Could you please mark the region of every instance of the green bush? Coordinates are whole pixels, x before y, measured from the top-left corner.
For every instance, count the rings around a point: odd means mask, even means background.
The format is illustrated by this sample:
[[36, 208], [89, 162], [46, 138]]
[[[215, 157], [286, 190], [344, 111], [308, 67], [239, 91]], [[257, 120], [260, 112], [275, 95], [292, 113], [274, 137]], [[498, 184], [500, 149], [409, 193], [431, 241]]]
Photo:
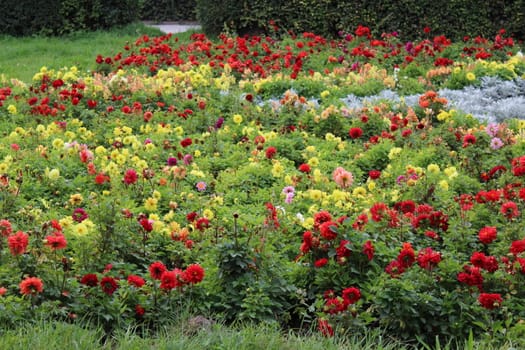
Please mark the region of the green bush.
[[22, 36], [46, 32], [53, 32], [59, 29], [58, 13], [60, 8], [60, 1], [56, 0], [44, 1], [39, 1], [23, 0], [19, 1], [11, 0], [5, 0], [0, 3], [0, 33], [16, 36]]
[[[525, 35], [525, 0], [508, 1], [479, 2], [470, 0], [441, 1], [419, 0], [373, 2], [365, 1], [342, 1], [326, 0], [320, 1], [306, 0], [291, 0], [283, 3], [273, 0], [258, 0], [247, 2], [227, 1], [215, 2], [197, 0], [196, 14], [206, 33], [216, 35], [225, 29], [241, 34], [264, 30], [268, 32], [275, 30], [274, 23], [282, 31], [300, 33], [305, 31], [327, 36], [336, 36], [341, 31], [353, 32], [358, 25], [370, 26], [374, 34], [397, 32], [404, 38], [414, 39], [424, 36], [445, 35], [453, 39], [462, 39], [465, 35], [474, 36], [492, 36], [502, 27], [517, 38], [523, 39]], [[425, 34], [422, 29], [429, 26], [430, 32]]]
[[224, 31], [225, 27], [233, 27], [239, 30], [241, 27], [237, 21], [242, 17], [242, 12], [236, 1], [220, 1], [196, 0], [196, 12], [197, 20], [199, 21], [204, 32], [210, 35], [217, 35]]
[[139, 19], [139, 14], [142, 7], [142, 0], [126, 0], [122, 1], [110, 0], [103, 1], [99, 0], [90, 1], [86, 0], [77, 1], [67, 0], [36, 1], [32, 0], [25, 0], [19, 1], [7, 0], [0, 3], [0, 33], [14, 36], [47, 35], [61, 35], [77, 31], [106, 29], [131, 23]]
[[144, 5], [140, 16], [142, 20], [161, 21], [194, 21], [196, 18], [195, 12], [196, 0], [144, 0]]

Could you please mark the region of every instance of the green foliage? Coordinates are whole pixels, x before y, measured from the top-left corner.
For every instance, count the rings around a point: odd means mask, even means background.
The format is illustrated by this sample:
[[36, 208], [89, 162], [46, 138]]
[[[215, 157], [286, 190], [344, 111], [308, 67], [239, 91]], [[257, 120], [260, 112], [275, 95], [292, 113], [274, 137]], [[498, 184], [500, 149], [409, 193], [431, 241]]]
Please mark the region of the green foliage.
[[233, 22], [241, 18], [242, 11], [237, 1], [219, 1], [215, 0], [211, 1], [207, 0], [196, 0], [196, 16], [204, 32], [208, 33], [212, 36], [216, 36], [227, 29], [233, 26]]
[[360, 157], [356, 160], [356, 164], [364, 173], [368, 173], [369, 170], [381, 170], [385, 168], [387, 164], [388, 156], [389, 151], [391, 147], [391, 142], [388, 140], [386, 140], [370, 147], [369, 151], [365, 153]]
[[41, 34], [46, 35], [61, 35], [77, 31], [106, 29], [131, 23], [139, 19], [139, 12], [142, 6], [142, 0], [108, 1], [97, 0], [93, 1], [78, 1], [64, 0], [42, 1], [29, 0], [17, 1], [7, 0], [0, 3], [0, 33], [15, 36], [28, 36]]
[[[448, 273], [440, 271], [430, 272], [415, 267], [398, 278], [387, 277], [376, 281], [377, 294], [375, 292], [380, 324], [385, 327], [392, 330], [401, 338], [410, 339], [416, 334], [426, 342], [432, 341], [437, 333], [441, 339], [450, 339], [456, 337], [466, 338], [468, 330], [467, 324], [471, 324], [476, 318], [476, 307], [459, 301], [461, 295], [456, 291], [450, 291], [445, 285], [451, 281], [446, 280]], [[442, 268], [446, 264], [441, 264]]]
[[295, 289], [284, 277], [284, 271], [283, 267], [259, 253], [249, 246], [248, 242], [230, 242], [226, 241], [217, 246], [217, 263], [218, 269], [217, 284], [215, 292], [219, 299], [217, 304], [214, 308], [220, 313], [224, 315], [224, 319], [229, 322], [236, 320], [255, 322], [260, 321], [271, 323], [278, 322], [283, 323], [287, 321], [287, 310], [291, 307], [289, 297]]
[[[431, 33], [437, 35], [443, 34], [454, 39], [461, 39], [464, 35], [474, 36], [478, 35], [489, 36], [503, 27], [518, 38], [523, 38], [525, 34], [524, 18], [525, 13], [523, 0], [517, 0], [504, 3], [500, 1], [480, 3], [472, 0], [454, 1], [419, 1], [415, 0], [378, 2], [362, 1], [333, 1], [329, 0], [317, 1], [292, 0], [284, 3], [273, 0], [260, 0], [240, 3], [235, 1], [212, 2], [201, 0], [197, 2], [197, 17], [201, 22], [205, 32], [215, 35], [226, 29], [242, 34], [248, 32], [264, 30], [275, 33], [275, 24], [278, 32], [290, 31], [298, 34], [306, 31], [327, 36], [337, 36], [340, 31], [353, 31], [359, 24], [369, 26], [376, 34], [396, 32], [407, 38], [423, 37], [423, 28], [427, 26], [431, 28]], [[443, 8], [448, 9], [444, 13]]]
[[144, 2], [140, 16], [141, 20], [162, 21], [190, 21], [195, 20], [195, 12], [196, 0], [143, 0]]

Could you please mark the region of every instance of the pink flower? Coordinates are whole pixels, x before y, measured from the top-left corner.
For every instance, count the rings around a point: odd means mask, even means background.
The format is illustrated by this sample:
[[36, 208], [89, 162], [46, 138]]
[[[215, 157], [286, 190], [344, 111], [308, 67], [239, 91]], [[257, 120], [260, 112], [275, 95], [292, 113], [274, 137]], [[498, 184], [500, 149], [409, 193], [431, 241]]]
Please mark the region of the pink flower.
[[207, 186], [206, 182], [202, 181], [201, 181], [196, 184], [196, 189], [200, 192], [202, 192], [206, 190]]
[[504, 145], [503, 141], [499, 138], [498, 137], [494, 137], [491, 141], [490, 146], [493, 150], [497, 150], [504, 146]]
[[353, 174], [350, 172], [341, 167], [337, 167], [333, 172], [332, 175], [332, 179], [342, 188], [346, 188], [351, 186], [353, 182]]

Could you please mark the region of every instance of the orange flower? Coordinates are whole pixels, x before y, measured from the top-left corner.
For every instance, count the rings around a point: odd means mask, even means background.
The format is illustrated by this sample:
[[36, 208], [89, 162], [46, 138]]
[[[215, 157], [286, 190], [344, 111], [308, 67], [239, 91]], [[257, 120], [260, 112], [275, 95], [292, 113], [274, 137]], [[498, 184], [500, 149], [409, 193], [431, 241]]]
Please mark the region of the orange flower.
[[20, 290], [23, 295], [32, 295], [40, 293], [43, 291], [43, 284], [42, 280], [36, 277], [28, 277], [22, 281], [19, 286]]

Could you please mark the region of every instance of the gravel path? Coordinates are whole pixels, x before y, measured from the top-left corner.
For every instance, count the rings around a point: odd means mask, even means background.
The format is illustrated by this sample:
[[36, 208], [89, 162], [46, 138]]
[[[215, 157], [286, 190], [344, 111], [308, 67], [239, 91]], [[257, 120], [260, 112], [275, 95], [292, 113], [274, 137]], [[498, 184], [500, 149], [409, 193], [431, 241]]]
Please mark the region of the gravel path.
[[201, 28], [199, 24], [197, 23], [189, 23], [169, 22], [163, 23], [145, 22], [146, 25], [158, 28], [163, 32], [166, 33], [177, 33], [184, 32], [191, 29], [199, 29]]

